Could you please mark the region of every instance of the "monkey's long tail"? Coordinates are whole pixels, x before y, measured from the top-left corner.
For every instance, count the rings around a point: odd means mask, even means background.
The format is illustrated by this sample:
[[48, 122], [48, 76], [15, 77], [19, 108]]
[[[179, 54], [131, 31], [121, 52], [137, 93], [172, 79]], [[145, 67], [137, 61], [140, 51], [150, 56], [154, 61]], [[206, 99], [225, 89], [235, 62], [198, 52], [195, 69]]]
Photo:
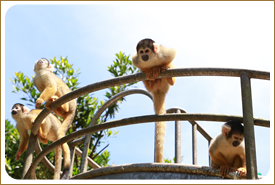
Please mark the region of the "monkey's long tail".
[[[156, 132], [155, 139], [155, 162], [163, 163], [163, 156], [164, 144], [165, 134], [166, 124], [163, 120], [162, 122], [156, 122], [155, 127], [155, 134]], [[166, 113], [165, 106], [165, 93], [158, 91], [153, 93], [155, 113], [159, 115], [164, 114]]]
[[54, 178], [52, 179], [59, 180], [60, 178], [60, 174], [62, 162], [62, 151], [60, 146], [56, 148], [55, 151], [55, 163]]
[[69, 179], [70, 173], [69, 175], [70, 169], [70, 152], [69, 147], [67, 143], [63, 143], [65, 144], [62, 144], [62, 148], [64, 157], [63, 172], [61, 179]]

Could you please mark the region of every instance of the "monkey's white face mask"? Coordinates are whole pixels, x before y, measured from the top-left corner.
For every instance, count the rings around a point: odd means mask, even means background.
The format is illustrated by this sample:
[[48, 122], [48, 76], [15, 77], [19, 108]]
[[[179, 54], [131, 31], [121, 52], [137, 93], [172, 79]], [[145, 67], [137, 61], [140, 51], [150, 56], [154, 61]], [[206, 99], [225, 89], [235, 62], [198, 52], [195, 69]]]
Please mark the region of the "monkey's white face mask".
[[10, 112], [11, 112], [13, 118], [16, 119], [17, 117], [21, 117], [21, 114], [27, 113], [31, 111], [30, 110], [28, 107], [21, 105], [22, 106], [15, 104]]
[[52, 72], [54, 71], [54, 68], [47, 59], [43, 58], [40, 59], [35, 62], [34, 68], [34, 72], [39, 72], [41, 70], [46, 70]]

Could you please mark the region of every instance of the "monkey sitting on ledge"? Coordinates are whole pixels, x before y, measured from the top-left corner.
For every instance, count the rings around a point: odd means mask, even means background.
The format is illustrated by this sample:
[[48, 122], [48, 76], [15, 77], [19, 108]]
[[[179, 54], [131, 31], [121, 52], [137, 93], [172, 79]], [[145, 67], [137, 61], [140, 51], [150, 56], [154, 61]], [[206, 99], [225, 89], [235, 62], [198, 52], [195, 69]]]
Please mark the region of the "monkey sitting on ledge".
[[209, 152], [211, 159], [211, 166], [215, 169], [220, 168], [220, 172], [224, 178], [230, 171], [238, 171], [240, 177], [245, 177], [247, 173], [246, 170], [246, 159], [244, 143], [242, 142], [244, 137], [244, 129], [242, 124], [237, 121], [231, 120], [227, 122], [222, 126], [222, 133], [215, 138], [211, 140], [209, 147]]

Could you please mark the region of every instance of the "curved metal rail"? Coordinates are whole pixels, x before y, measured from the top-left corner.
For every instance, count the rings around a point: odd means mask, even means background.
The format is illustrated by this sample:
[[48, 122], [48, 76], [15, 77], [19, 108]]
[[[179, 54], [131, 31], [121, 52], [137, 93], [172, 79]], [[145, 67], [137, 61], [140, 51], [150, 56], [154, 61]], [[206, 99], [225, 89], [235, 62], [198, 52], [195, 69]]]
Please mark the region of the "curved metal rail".
[[[117, 120], [106, 122], [103, 124], [96, 125], [79, 130], [72, 133], [52, 143], [46, 147], [44, 149], [41, 153], [40, 152], [32, 163], [29, 169], [24, 178], [28, 178], [29, 174], [34, 173], [36, 167], [41, 160], [46, 155], [58, 146], [66, 142], [68, 142], [74, 139], [90, 133], [96, 132], [107, 129], [135, 124], [147, 123], [149, 122], [166, 121], [183, 120], [188, 121], [188, 120], [211, 121], [216, 121], [225, 122], [229, 120], [237, 120], [242, 122], [243, 118], [240, 116], [228, 116], [224, 115], [204, 114], [190, 114], [185, 113], [181, 114], [175, 114], [157, 115], [153, 115], [134, 117]], [[258, 119], [254, 119], [256, 125], [262, 126], [269, 127], [271, 121], [263, 119]]]
[[[118, 100], [129, 95], [136, 94], [142, 94], [147, 96], [152, 100], [153, 98], [151, 94], [147, 91], [143, 89], [130, 89], [117, 94], [103, 104], [100, 108], [96, 113], [90, 122], [88, 126], [89, 127], [96, 125], [97, 120], [99, 119], [101, 115], [107, 108]], [[86, 172], [87, 170], [87, 164], [88, 150], [90, 143], [91, 138], [91, 134], [87, 134], [85, 137], [83, 151], [81, 161], [80, 171], [82, 172]]]
[[[244, 69], [220, 68], [179, 68], [175, 69], [168, 69], [167, 71], [160, 73], [159, 78], [166, 77], [193, 76], [224, 76], [241, 77], [242, 90], [243, 104], [247, 104], [243, 108], [245, 122], [250, 124], [248, 131], [253, 133], [249, 138], [253, 137], [252, 145], [255, 144], [254, 139], [254, 127], [251, 129], [253, 125], [252, 120], [253, 122], [253, 116], [251, 119], [251, 113], [249, 116], [248, 112], [252, 110], [251, 103], [249, 100], [245, 101], [246, 97], [251, 97], [250, 78], [262, 79], [266, 80], [270, 80], [270, 73], [265, 71], [250, 70]], [[135, 82], [139, 81], [146, 80], [146, 75], [142, 73], [135, 74], [119, 77], [99, 82], [89, 85], [83, 87], [69, 93], [61, 97], [51, 104], [51, 110], [53, 110], [65, 103], [80, 96], [99, 90], [110, 87], [127, 83]], [[37, 136], [38, 130], [42, 121], [51, 111], [44, 109], [37, 117], [32, 128], [31, 135], [28, 148], [26, 154], [26, 158], [23, 170], [23, 177], [27, 179], [28, 175], [27, 170], [31, 171], [31, 165], [33, 156], [34, 146], [32, 143], [37, 140]], [[250, 171], [248, 171], [248, 178], [254, 178]], [[270, 123], [267, 124], [264, 120], [263, 126], [269, 125]], [[63, 141], [63, 138], [56, 142], [56, 143]], [[156, 121], [162, 117], [160, 116]], [[209, 120], [212, 121], [218, 121], [216, 120]], [[246, 146], [250, 148], [250, 145]], [[256, 158], [253, 155], [252, 158]], [[168, 120], [162, 120], [165, 121], [170, 121]], [[250, 140], [246, 139], [245, 141]]]
[[[208, 142], [209, 144], [212, 138], [196, 121], [192, 121], [188, 120], [192, 125], [192, 151], [193, 165], [197, 165], [197, 140], [196, 133], [197, 129], [204, 137], [204, 138], [208, 140]], [[180, 163], [181, 159], [181, 124], [179, 121], [175, 121], [175, 163]], [[168, 113], [188, 113], [183, 109], [178, 107], [176, 108], [171, 108], [166, 111]], [[210, 163], [210, 157], [209, 159], [209, 165]]]
[[[222, 179], [219, 169], [215, 170], [211, 167], [194, 165], [190, 165], [162, 163], [141, 163], [137, 164], [127, 164], [101, 168], [82, 173], [75, 176], [70, 179], [131, 179], [169, 179], [173, 178], [180, 179], [195, 179], [193, 178], [201, 179], [205, 178], [206, 179]], [[224, 177], [230, 179], [241, 179], [237, 172], [230, 172]]]

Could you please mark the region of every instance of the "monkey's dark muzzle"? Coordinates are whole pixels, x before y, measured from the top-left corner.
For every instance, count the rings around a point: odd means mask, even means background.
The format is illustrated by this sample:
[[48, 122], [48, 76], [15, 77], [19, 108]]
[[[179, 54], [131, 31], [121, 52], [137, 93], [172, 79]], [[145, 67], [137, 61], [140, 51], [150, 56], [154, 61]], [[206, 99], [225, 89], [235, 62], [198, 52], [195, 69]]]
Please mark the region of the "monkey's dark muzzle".
[[240, 143], [241, 142], [235, 141], [231, 144], [235, 147], [237, 147]]
[[148, 61], [149, 59], [149, 55], [142, 55], [142, 57], [141, 57], [143, 61]]
[[13, 110], [11, 111], [12, 115], [18, 114], [17, 113], [17, 111], [15, 110]]
[[36, 62], [38, 63], [42, 63], [44, 62], [40, 59]]

